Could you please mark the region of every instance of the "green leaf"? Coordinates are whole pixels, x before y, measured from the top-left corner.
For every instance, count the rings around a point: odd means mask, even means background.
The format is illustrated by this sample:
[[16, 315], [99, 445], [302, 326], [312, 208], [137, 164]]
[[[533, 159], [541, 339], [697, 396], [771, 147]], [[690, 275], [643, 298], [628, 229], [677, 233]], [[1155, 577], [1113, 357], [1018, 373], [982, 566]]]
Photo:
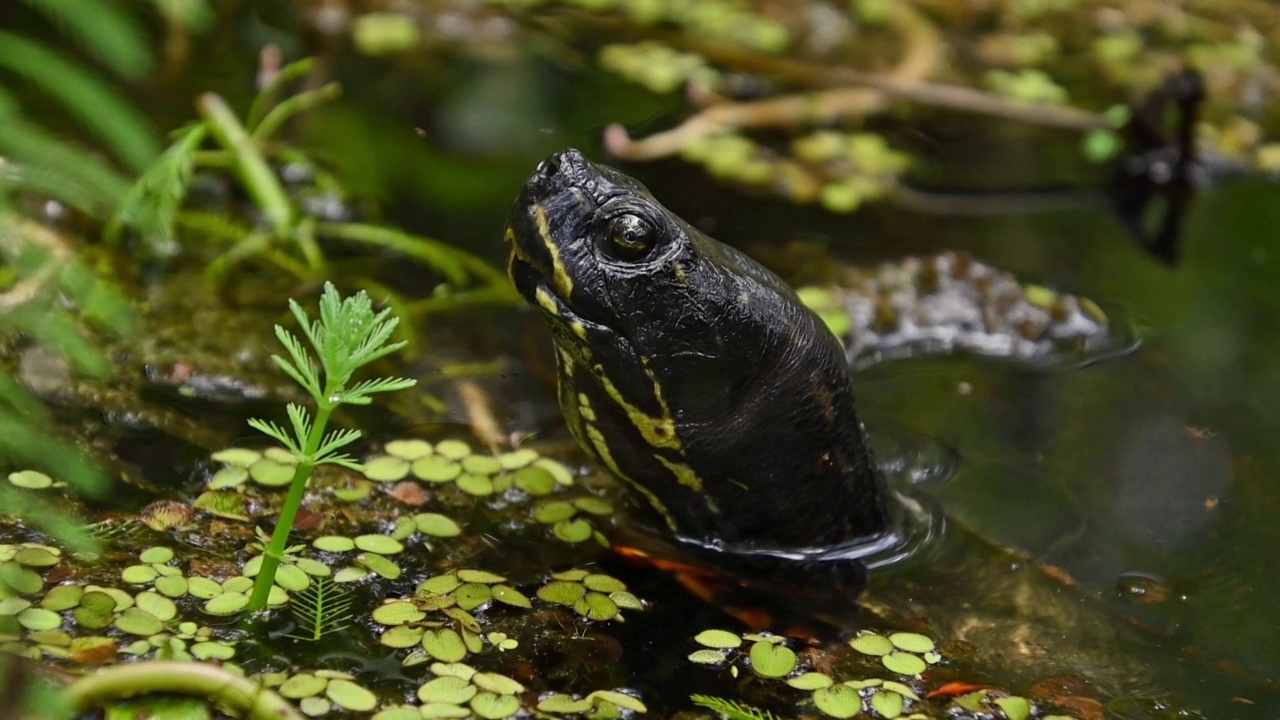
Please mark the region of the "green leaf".
[[787, 676], [796, 666], [797, 658], [794, 652], [783, 645], [760, 641], [753, 644], [749, 652], [752, 668], [761, 677], [778, 678]]
[[121, 76], [133, 80], [139, 80], [152, 70], [153, 62], [150, 52], [151, 41], [131, 15], [113, 4], [92, 0], [23, 0], [26, 4], [46, 15], [66, 33], [75, 37], [96, 60]]
[[146, 119], [105, 82], [80, 65], [36, 42], [14, 33], [0, 31], [0, 66], [32, 82], [35, 87], [56, 99], [89, 130], [98, 136], [120, 157], [136, 170], [145, 169], [159, 154], [159, 148]]

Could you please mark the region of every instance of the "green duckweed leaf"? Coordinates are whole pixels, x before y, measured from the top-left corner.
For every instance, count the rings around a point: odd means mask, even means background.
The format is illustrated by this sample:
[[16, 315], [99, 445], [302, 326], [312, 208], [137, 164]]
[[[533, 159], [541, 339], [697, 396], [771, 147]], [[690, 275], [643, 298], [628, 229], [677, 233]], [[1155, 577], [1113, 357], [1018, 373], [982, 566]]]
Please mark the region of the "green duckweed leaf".
[[121, 573], [121, 577], [122, 581], [128, 584], [146, 584], [151, 582], [157, 578], [159, 574], [156, 570], [149, 565], [133, 565], [125, 568]]
[[889, 639], [894, 646], [898, 649], [918, 654], [922, 654], [934, 651], [935, 647], [934, 641], [926, 636], [916, 633], [898, 632], [890, 635]]
[[613, 577], [601, 574], [591, 574], [582, 579], [582, 584], [590, 590], [606, 594], [614, 592], [626, 590], [626, 585], [622, 582]]
[[356, 546], [354, 540], [347, 537], [330, 535], [317, 538], [312, 542], [313, 547], [321, 551], [339, 553], [354, 550]]
[[374, 486], [371, 482], [363, 480], [351, 480], [348, 485], [334, 488], [333, 493], [334, 498], [345, 503], [355, 503], [360, 501], [367, 497], [372, 493]]
[[249, 477], [248, 472], [244, 467], [232, 466], [230, 467], [225, 467], [217, 471], [206, 485], [206, 488], [210, 490], [219, 490], [232, 488], [240, 486], [246, 483]]
[[236, 614], [248, 606], [249, 596], [239, 592], [228, 592], [208, 600], [203, 607], [204, 612], [212, 615], [223, 616]]
[[228, 660], [234, 657], [235, 653], [234, 646], [218, 641], [201, 641], [193, 644], [190, 649], [191, 654], [196, 658], [204, 661], [213, 660]]
[[621, 616], [618, 610], [618, 603], [614, 602], [605, 594], [594, 592], [590, 592], [573, 604], [573, 611], [589, 620], [622, 620]]
[[[73, 608], [79, 605], [84, 592], [83, 588], [75, 585], [62, 585], [50, 589], [41, 600], [40, 605], [46, 609], [57, 612]], [[0, 599], [0, 604], [6, 602]], [[0, 615], [5, 614], [0, 610]]]
[[397, 600], [382, 605], [374, 609], [372, 613], [373, 620], [380, 624], [392, 626], [417, 622], [425, 618], [425, 613], [414, 604], [403, 600]]
[[379, 554], [371, 552], [357, 554], [355, 559], [359, 564], [363, 565], [371, 571], [382, 577], [390, 580], [394, 580], [400, 577], [402, 571], [398, 566], [386, 558]]
[[472, 450], [466, 442], [460, 440], [448, 439], [435, 444], [435, 453], [452, 460], [458, 460], [472, 454]]
[[452, 481], [460, 475], [462, 471], [461, 464], [441, 455], [429, 455], [413, 461], [410, 469], [414, 476], [425, 482], [440, 483]]
[[559, 714], [576, 714], [589, 712], [594, 704], [589, 698], [574, 699], [568, 695], [556, 693], [538, 702], [537, 709], [543, 712]]
[[187, 579], [187, 591], [194, 597], [207, 600], [216, 597], [222, 593], [222, 587], [216, 582], [207, 578], [197, 576]]
[[465, 473], [458, 476], [455, 481], [457, 487], [464, 492], [470, 495], [481, 497], [492, 495], [495, 491], [495, 487], [492, 479], [488, 476]]
[[645, 608], [643, 602], [633, 594], [627, 591], [616, 591], [608, 595], [621, 609], [643, 611]]
[[849, 641], [849, 645], [856, 651], [865, 655], [876, 656], [886, 655], [894, 650], [892, 642], [883, 636], [875, 633], [862, 633]]
[[552, 573], [551, 577], [556, 580], [571, 582], [580, 582], [591, 572], [581, 569], [573, 569], [569, 570]]
[[571, 486], [573, 483], [573, 477], [571, 472], [562, 464], [549, 458], [540, 458], [531, 463], [535, 466], [546, 470], [555, 478], [557, 483], [563, 486]]
[[728, 649], [733, 649], [741, 646], [743, 641], [738, 634], [723, 630], [717, 629], [708, 629], [697, 634], [694, 638], [695, 642], [709, 648]]
[[368, 479], [378, 482], [392, 482], [401, 480], [409, 474], [411, 467], [410, 460], [400, 457], [388, 455], [369, 460], [364, 463], [364, 474]]
[[870, 698], [871, 705], [877, 713], [888, 720], [894, 720], [902, 714], [904, 704], [904, 700], [903, 696], [891, 691], [885, 690], [877, 690]]
[[862, 710], [862, 700], [857, 691], [843, 684], [837, 684], [829, 687], [818, 689], [813, 694], [814, 703], [820, 711], [829, 716], [841, 719], [852, 718]]
[[515, 472], [513, 482], [516, 488], [532, 496], [540, 496], [549, 494], [556, 489], [557, 483], [554, 476], [544, 468], [538, 467], [524, 467]]
[[384, 446], [384, 450], [387, 454], [412, 461], [431, 454], [434, 450], [429, 442], [417, 439], [401, 439], [387, 442]]
[[588, 521], [580, 519], [562, 520], [554, 524], [552, 528], [553, 534], [559, 539], [565, 542], [572, 543], [583, 542], [591, 537], [593, 528]]
[[223, 593], [248, 593], [252, 588], [254, 583], [252, 579], [246, 576], [241, 575], [229, 578], [222, 583], [221, 587]]
[[312, 717], [319, 717], [328, 714], [333, 706], [327, 698], [311, 697], [302, 698], [298, 703], [299, 710], [305, 715]]
[[23, 566], [32, 567], [52, 567], [60, 562], [60, 555], [51, 548], [41, 547], [23, 547], [14, 554], [12, 560]]
[[477, 671], [468, 664], [459, 662], [434, 662], [430, 667], [431, 672], [438, 676], [449, 676], [461, 678], [465, 680], [469, 680], [474, 676]]
[[295, 565], [291, 564], [282, 564], [278, 566], [274, 582], [281, 587], [289, 591], [300, 592], [310, 586], [311, 582], [310, 576], [308, 575]]
[[480, 607], [489, 601], [492, 597], [492, 593], [488, 585], [468, 582], [460, 586], [454, 593], [458, 606], [465, 610], [472, 610]]
[[157, 591], [163, 595], [172, 598], [181, 597], [188, 593], [189, 584], [187, 578], [180, 576], [167, 576], [157, 578], [154, 584]]
[[327, 578], [332, 576], [333, 572], [331, 568], [319, 561], [309, 558], [297, 558], [293, 563], [297, 568], [313, 578]]
[[818, 672], [807, 672], [795, 677], [790, 678], [786, 681], [789, 686], [802, 690], [815, 690], [830, 687], [834, 684], [832, 678], [828, 675]]
[[497, 457], [503, 469], [508, 470], [515, 470], [526, 466], [535, 461], [538, 457], [538, 453], [534, 450], [527, 448], [522, 448], [504, 453]]
[[1031, 714], [1031, 704], [1027, 699], [1016, 696], [996, 698], [994, 703], [1002, 710], [1008, 720], [1027, 720]]
[[250, 478], [260, 485], [270, 487], [278, 487], [288, 485], [291, 481], [295, 469], [293, 465], [285, 464], [269, 458], [264, 457], [254, 462], [248, 469]]
[[796, 666], [797, 658], [794, 652], [783, 645], [759, 641], [753, 644], [749, 652], [749, 656], [753, 670], [762, 677], [778, 678], [787, 676]]
[[39, 607], [28, 607], [17, 614], [16, 619], [21, 626], [32, 631], [44, 631], [53, 630], [61, 626], [62, 618], [59, 613]]
[[106, 593], [97, 591], [90, 591], [84, 593], [73, 615], [76, 621], [80, 626], [90, 629], [99, 629], [107, 627], [111, 624], [116, 607], [116, 600]]
[[370, 576], [370, 572], [364, 568], [360, 567], [349, 566], [336, 571], [333, 577], [333, 581], [337, 583], [345, 583], [356, 582]]
[[537, 522], [547, 524], [554, 524], [568, 519], [577, 513], [577, 508], [567, 501], [556, 501], [543, 502], [534, 509], [534, 518]]
[[335, 704], [347, 710], [358, 712], [366, 712], [372, 710], [377, 704], [377, 698], [372, 692], [351, 680], [343, 679], [330, 680], [325, 690], [326, 696]]
[[167, 547], [159, 546], [146, 549], [140, 553], [139, 558], [143, 563], [149, 563], [164, 564], [169, 562], [174, 558], [174, 554], [173, 550]]
[[916, 692], [909, 686], [896, 681], [884, 681], [882, 684], [885, 689], [893, 691], [909, 699], [918, 701], [920, 698]]
[[542, 587], [536, 592], [537, 597], [544, 601], [572, 607], [575, 603], [584, 598], [587, 592], [586, 588], [578, 582], [554, 581]]
[[424, 720], [428, 720], [450, 718], [468, 718], [472, 716], [472, 711], [468, 708], [457, 705], [442, 703], [428, 703], [421, 706], [420, 711], [420, 717]]
[[135, 599], [136, 607], [146, 611], [161, 621], [166, 622], [175, 618], [177, 614], [177, 607], [172, 600], [158, 593], [147, 591], [138, 594]]
[[698, 664], [711, 665], [717, 665], [722, 664], [728, 659], [720, 650], [705, 648], [693, 652], [688, 655], [688, 660]]
[[500, 584], [492, 586], [492, 594], [494, 599], [501, 603], [515, 607], [526, 608], [531, 608], [532, 604], [529, 598], [513, 588], [507, 585]]
[[598, 700], [609, 703], [617, 707], [639, 713], [647, 713], [647, 708], [641, 700], [632, 696], [617, 691], [609, 690], [596, 690], [587, 695], [587, 699]]
[[928, 652], [923, 655], [923, 659], [930, 664], [935, 664], [942, 661], [942, 655], [935, 651], [933, 652]]
[[424, 715], [420, 713], [419, 708], [415, 706], [405, 705], [397, 705], [383, 708], [372, 716], [371, 720], [423, 720]]
[[915, 655], [899, 651], [895, 651], [881, 657], [881, 662], [890, 671], [900, 675], [918, 675], [924, 672], [927, 667], [925, 661]]
[[460, 460], [461, 466], [464, 472], [475, 475], [491, 476], [501, 472], [502, 468], [501, 462], [497, 458], [483, 455], [471, 455]]
[[354, 537], [354, 545], [359, 549], [384, 555], [390, 555], [402, 552], [404, 548], [402, 543], [386, 535], [367, 534]]
[[214, 453], [211, 457], [212, 460], [229, 465], [246, 468], [253, 463], [262, 457], [261, 453], [255, 450], [240, 448], [230, 448]]
[[479, 690], [467, 680], [459, 677], [449, 676], [435, 678], [420, 686], [417, 692], [417, 697], [424, 703], [446, 703], [456, 705], [464, 704], [473, 698]]
[[589, 514], [601, 516], [609, 515], [613, 513], [614, 509], [612, 505], [606, 501], [595, 497], [580, 497], [571, 502], [577, 509]]
[[515, 715], [520, 711], [521, 705], [519, 699], [510, 695], [500, 695], [490, 692], [479, 692], [469, 703], [471, 709], [476, 715], [485, 720], [500, 720]]
[[988, 695], [988, 690], [979, 690], [956, 697], [953, 701], [961, 707], [974, 713], [985, 713], [984, 704]]
[[471, 679], [471, 683], [480, 689], [502, 695], [514, 695], [525, 691], [525, 686], [513, 679], [501, 674], [488, 672], [478, 672]]
[[461, 586], [462, 582], [456, 574], [451, 572], [429, 578], [420, 582], [416, 589], [416, 594], [435, 595], [444, 595], [452, 592]]
[[463, 529], [457, 522], [443, 515], [434, 513], [420, 513], [413, 518], [417, 530], [423, 534], [438, 537], [455, 537], [461, 535]]
[[507, 581], [504, 576], [482, 570], [472, 569], [461, 569], [456, 572], [457, 579], [465, 583], [471, 583], [494, 584]]
[[[14, 616], [33, 605], [32, 601], [21, 598], [4, 598], [0, 600], [0, 616]], [[56, 608], [45, 608], [53, 610]], [[78, 603], [79, 598], [75, 599]]]
[[[471, 633], [479, 633], [481, 630], [481, 626], [474, 616], [459, 607], [447, 607], [442, 610], [442, 613], [458, 622], [461, 628]], [[477, 652], [480, 650], [473, 650]]]
[[163, 628], [162, 621], [149, 612], [139, 607], [132, 607], [125, 610], [118, 615], [114, 622], [115, 627], [125, 633], [142, 636], [150, 636], [160, 632]]
[[309, 673], [300, 673], [290, 677], [281, 685], [276, 690], [283, 698], [295, 699], [316, 696], [323, 692], [329, 681]]
[[467, 654], [467, 650], [462, 638], [456, 631], [448, 628], [425, 631], [422, 638], [422, 646], [432, 657], [445, 662], [456, 662], [462, 660]]
[[379, 636], [379, 643], [387, 647], [396, 648], [407, 648], [420, 644], [424, 630], [421, 628], [402, 625], [392, 627]]

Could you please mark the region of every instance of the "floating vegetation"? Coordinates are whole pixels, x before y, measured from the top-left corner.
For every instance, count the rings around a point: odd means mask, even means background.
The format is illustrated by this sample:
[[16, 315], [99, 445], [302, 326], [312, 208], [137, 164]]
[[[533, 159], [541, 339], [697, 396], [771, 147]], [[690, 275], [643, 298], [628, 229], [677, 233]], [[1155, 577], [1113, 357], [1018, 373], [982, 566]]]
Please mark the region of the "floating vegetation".
[[702, 647], [687, 656], [690, 661], [700, 665], [729, 667], [732, 675], [737, 677], [739, 665], [747, 665], [757, 677], [782, 680], [790, 687], [809, 692], [809, 699], [819, 711], [830, 717], [844, 719], [864, 714], [889, 720], [900, 718], [921, 720], [927, 716], [919, 711], [923, 692], [919, 676], [929, 665], [942, 661], [933, 640], [918, 633], [896, 632], [888, 635], [867, 631], [860, 633], [849, 641], [849, 646], [860, 655], [878, 659], [883, 667], [901, 676], [903, 680], [888, 680], [877, 678], [838, 680], [829, 673], [813, 669], [805, 669], [797, 656], [787, 645], [784, 637], [767, 634], [740, 634], [720, 629], [708, 629], [697, 634], [693, 641]]
[[264, 687], [273, 688], [281, 696], [295, 701], [302, 712], [311, 717], [323, 715], [336, 708], [356, 712], [372, 711], [377, 706], [377, 698], [372, 692], [355, 681], [353, 676], [347, 673], [324, 669], [293, 674], [282, 678], [280, 673], [261, 677]]
[[578, 614], [591, 620], [605, 621], [609, 620], [624, 621], [622, 610], [644, 610], [644, 605], [635, 595], [627, 591], [625, 584], [613, 577], [580, 569], [552, 573], [551, 581], [539, 588], [536, 594], [538, 598], [547, 602], [569, 607]]

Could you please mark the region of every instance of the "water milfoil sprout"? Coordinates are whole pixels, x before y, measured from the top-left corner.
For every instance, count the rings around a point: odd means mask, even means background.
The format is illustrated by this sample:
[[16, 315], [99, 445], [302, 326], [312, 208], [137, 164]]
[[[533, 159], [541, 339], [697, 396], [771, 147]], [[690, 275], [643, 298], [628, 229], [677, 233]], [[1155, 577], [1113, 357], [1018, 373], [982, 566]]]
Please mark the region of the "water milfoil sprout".
[[362, 464], [341, 450], [362, 436], [358, 430], [350, 429], [325, 432], [331, 415], [341, 404], [368, 405], [373, 394], [409, 388], [417, 381], [403, 378], [377, 378], [351, 383], [356, 370], [404, 347], [404, 342], [388, 342], [399, 321], [386, 310], [376, 313], [365, 291], [343, 299], [333, 285], [327, 282], [320, 303], [320, 318], [313, 321], [297, 302], [290, 300], [290, 308], [315, 354], [314, 358], [298, 337], [278, 324], [275, 329], [278, 340], [286, 347], [288, 358], [273, 354], [273, 362], [310, 393], [316, 404], [314, 417], [302, 406], [291, 402], [287, 409], [291, 425], [288, 430], [273, 422], [251, 418], [249, 424], [284, 445], [298, 460], [276, 527], [264, 554], [248, 607], [252, 612], [264, 608], [278, 568], [286, 553], [288, 538], [313, 468], [327, 463], [362, 472]]

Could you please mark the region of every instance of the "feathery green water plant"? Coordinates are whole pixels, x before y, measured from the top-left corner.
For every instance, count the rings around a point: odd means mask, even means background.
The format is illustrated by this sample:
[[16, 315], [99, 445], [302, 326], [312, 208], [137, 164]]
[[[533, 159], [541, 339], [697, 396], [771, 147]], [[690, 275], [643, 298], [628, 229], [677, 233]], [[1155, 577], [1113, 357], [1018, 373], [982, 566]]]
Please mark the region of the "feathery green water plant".
[[387, 310], [375, 313], [365, 291], [343, 299], [331, 283], [326, 283], [320, 302], [320, 318], [313, 321], [298, 303], [290, 299], [290, 308], [317, 357], [313, 357], [294, 334], [277, 324], [275, 333], [288, 352], [288, 358], [273, 354], [273, 362], [311, 394], [317, 406], [313, 418], [301, 405], [290, 403], [287, 408], [291, 427], [289, 431], [275, 423], [259, 419], [250, 419], [250, 425], [284, 445], [298, 460], [275, 530], [265, 552], [248, 606], [251, 611], [261, 610], [266, 604], [278, 568], [288, 546], [288, 539], [312, 470], [320, 464], [334, 464], [362, 473], [362, 464], [340, 450], [358, 439], [362, 433], [353, 429], [325, 432], [331, 415], [342, 404], [368, 405], [373, 394], [409, 388], [417, 381], [403, 378], [379, 378], [351, 383], [356, 370], [403, 347], [405, 342], [388, 342], [399, 320]]
[[329, 578], [321, 577], [314, 580], [303, 590], [291, 595], [289, 606], [297, 623], [297, 632], [287, 635], [294, 638], [314, 641], [346, 628], [354, 615], [352, 608], [353, 599], [350, 592]]

